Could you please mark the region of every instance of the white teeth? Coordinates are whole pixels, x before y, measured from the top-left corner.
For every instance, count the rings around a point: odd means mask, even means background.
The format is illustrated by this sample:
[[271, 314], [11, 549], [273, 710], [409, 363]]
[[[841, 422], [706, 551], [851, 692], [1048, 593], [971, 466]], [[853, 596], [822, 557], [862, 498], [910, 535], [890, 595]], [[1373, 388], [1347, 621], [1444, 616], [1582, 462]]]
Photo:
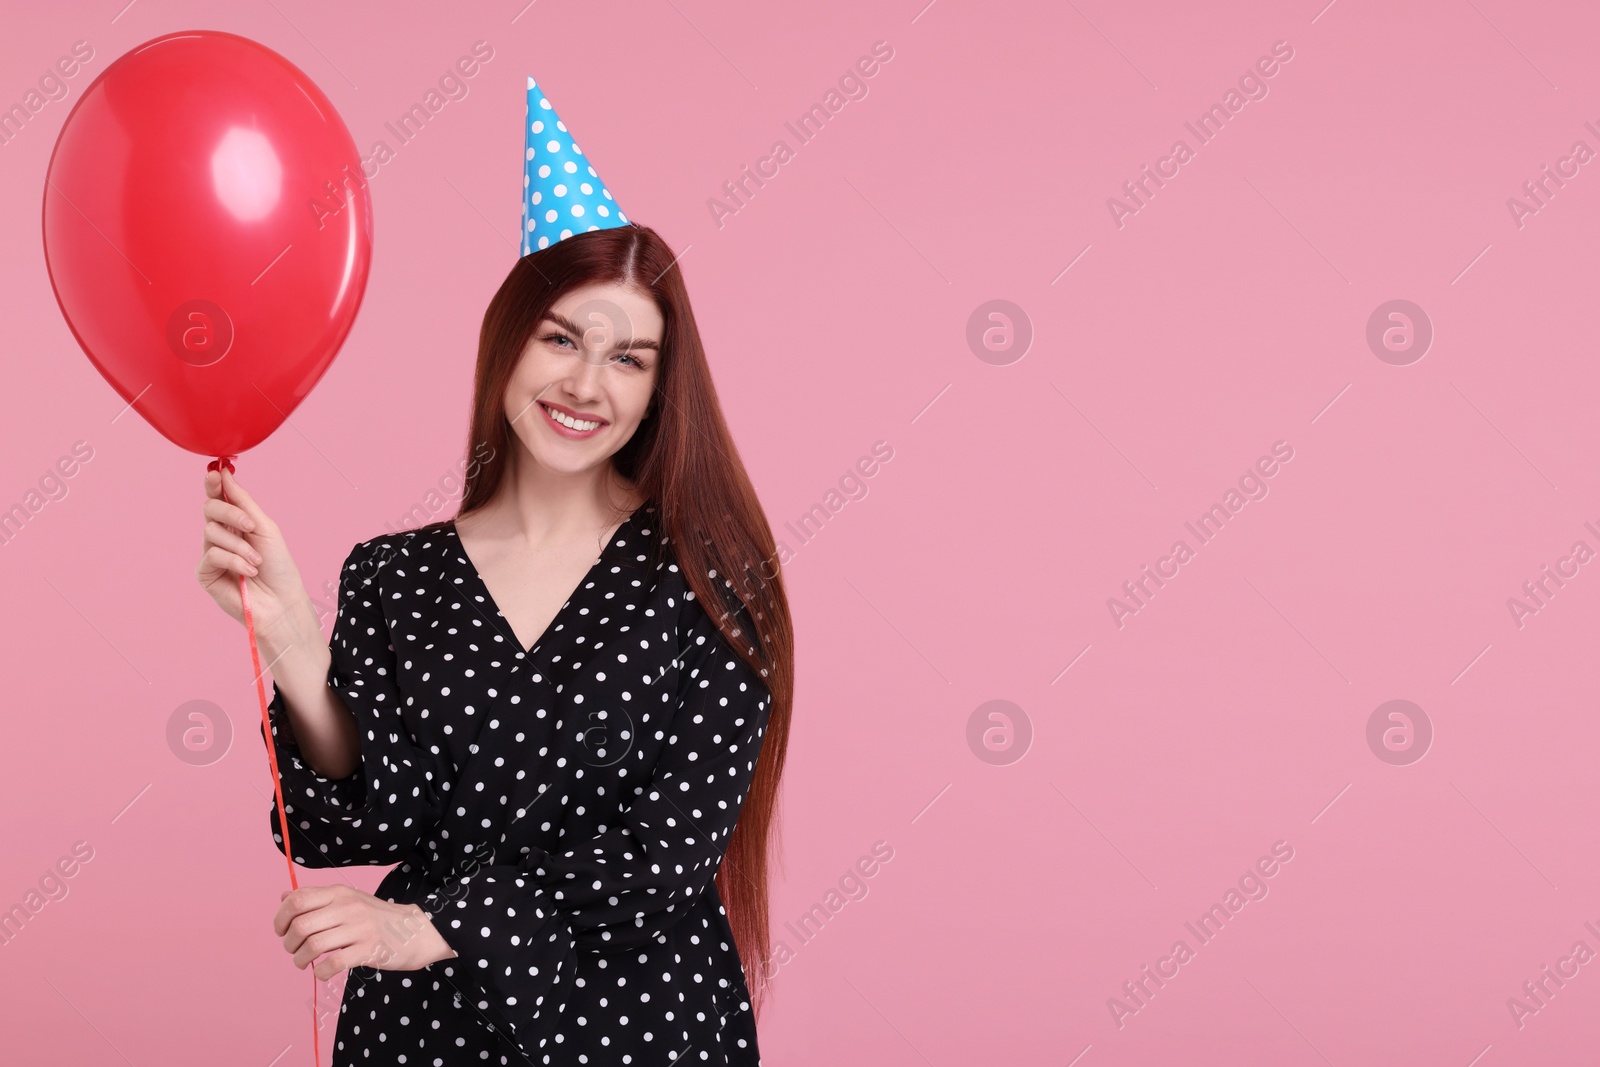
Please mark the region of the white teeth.
[[561, 412], [544, 405], [544, 410], [556, 421], [563, 425], [580, 432], [588, 431], [598, 427], [602, 424], [596, 421], [580, 420], [574, 419]]

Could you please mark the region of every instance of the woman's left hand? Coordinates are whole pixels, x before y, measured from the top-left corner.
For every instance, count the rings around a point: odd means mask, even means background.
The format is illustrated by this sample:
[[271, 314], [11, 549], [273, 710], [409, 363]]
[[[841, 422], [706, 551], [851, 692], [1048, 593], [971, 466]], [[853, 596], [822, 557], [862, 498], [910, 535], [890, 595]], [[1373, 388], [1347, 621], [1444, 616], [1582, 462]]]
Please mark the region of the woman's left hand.
[[284, 891], [273, 925], [299, 970], [315, 961], [314, 975], [324, 981], [353, 966], [366, 966], [382, 970], [418, 970], [434, 962], [456, 955], [418, 905], [393, 903], [348, 886], [327, 884]]

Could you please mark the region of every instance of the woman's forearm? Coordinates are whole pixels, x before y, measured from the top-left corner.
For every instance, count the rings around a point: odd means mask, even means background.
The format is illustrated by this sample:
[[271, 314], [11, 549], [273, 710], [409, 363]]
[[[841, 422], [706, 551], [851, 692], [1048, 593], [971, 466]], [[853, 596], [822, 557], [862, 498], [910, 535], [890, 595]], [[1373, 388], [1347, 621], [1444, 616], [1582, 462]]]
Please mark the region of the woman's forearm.
[[331, 655], [314, 609], [308, 599], [284, 619], [268, 622], [256, 632], [264, 667], [269, 670], [288, 709], [293, 740], [312, 769], [324, 778], [337, 779], [351, 775], [360, 764], [360, 747], [356, 719], [327, 681]]

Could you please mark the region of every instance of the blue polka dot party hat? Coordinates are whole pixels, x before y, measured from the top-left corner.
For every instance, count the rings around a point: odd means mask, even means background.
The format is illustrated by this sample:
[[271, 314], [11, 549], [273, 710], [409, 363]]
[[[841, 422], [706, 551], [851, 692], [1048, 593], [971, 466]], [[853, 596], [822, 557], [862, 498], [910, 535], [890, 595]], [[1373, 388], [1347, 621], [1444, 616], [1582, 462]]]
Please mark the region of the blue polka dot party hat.
[[526, 131], [522, 252], [523, 256], [578, 233], [630, 224], [618, 206], [532, 76], [527, 81]]

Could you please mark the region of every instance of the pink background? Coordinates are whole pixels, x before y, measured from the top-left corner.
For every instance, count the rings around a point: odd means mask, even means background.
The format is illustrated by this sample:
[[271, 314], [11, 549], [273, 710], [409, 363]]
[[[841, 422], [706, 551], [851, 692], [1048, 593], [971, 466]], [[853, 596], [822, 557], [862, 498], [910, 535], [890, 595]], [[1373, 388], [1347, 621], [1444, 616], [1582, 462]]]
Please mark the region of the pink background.
[[[6, 387], [0, 391], [0, 506], [10, 508], [80, 439], [95, 455], [0, 555], [0, 647], [8, 690], [0, 762], [0, 905], [9, 907], [81, 839], [95, 855], [0, 954], [0, 1016], [10, 1063], [305, 1064], [309, 989], [268, 926], [287, 875], [267, 832], [269, 784], [245, 637], [195, 584], [204, 458], [177, 450], [129, 412], [76, 348], [47, 285], [38, 208], [52, 139], [89, 80], [135, 44], [180, 28], [228, 29], [281, 51], [325, 88], [364, 151], [479, 38], [496, 50], [482, 72], [375, 176], [376, 258], [364, 306], [342, 354], [291, 423], [240, 460], [240, 476], [286, 530], [314, 595], [354, 543], [379, 534], [460, 464], [479, 317], [515, 256], [524, 77], [537, 76], [629, 215], [658, 229], [679, 251], [732, 429], [779, 537], [881, 439], [894, 456], [788, 565], [799, 665], [773, 934], [795, 949], [761, 1033], [768, 1065], [1563, 1064], [1591, 1055], [1600, 1034], [1600, 960], [1592, 960], [1519, 1027], [1506, 1002], [1600, 927], [1595, 633], [1600, 565], [1590, 562], [1519, 629], [1506, 602], [1600, 523], [1592, 295], [1600, 188], [1593, 161], [1519, 228], [1506, 203], [1600, 124], [1599, 15], [1574, 3], [1075, 4], [657, 2], [336, 6], [292, 0], [236, 6], [35, 4], [0, 36], [0, 103], [10, 104], [80, 38], [96, 59], [0, 153]], [[1267, 487], [1120, 629], [1106, 602], [1156, 560], [1278, 440], [1294, 449]], [[1374, 308], [1396, 298], [1420, 304], [1437, 331], [1430, 351], [1406, 367], [1379, 360], [1364, 338]], [[196, 698], [223, 706], [235, 733], [223, 759], [193, 767], [167, 747], [168, 717]], [[1393, 698], [1420, 705], [1435, 731], [1425, 759], [1393, 766], [1367, 745], [1368, 717]], [[1018, 304], [1035, 334], [1025, 357], [996, 366], [967, 345], [968, 317], [994, 298]], [[784, 130], [880, 39], [895, 54], [810, 145]], [[1279, 840], [1295, 853], [1209, 945], [1185, 930]], [[1211, 144], [1184, 129], [1280, 40], [1294, 52]], [[807, 944], [787, 930], [880, 841], [895, 855]], [[719, 229], [706, 201], [783, 137], [796, 157]], [[1014, 701], [1032, 728], [996, 765], [968, 744], [969, 720], [989, 700]], [[1119, 229], [1106, 202], [1182, 137], [1196, 156]], [[1182, 938], [1195, 956], [1119, 1028], [1106, 1002]], [[369, 890], [383, 869], [345, 872]]]

